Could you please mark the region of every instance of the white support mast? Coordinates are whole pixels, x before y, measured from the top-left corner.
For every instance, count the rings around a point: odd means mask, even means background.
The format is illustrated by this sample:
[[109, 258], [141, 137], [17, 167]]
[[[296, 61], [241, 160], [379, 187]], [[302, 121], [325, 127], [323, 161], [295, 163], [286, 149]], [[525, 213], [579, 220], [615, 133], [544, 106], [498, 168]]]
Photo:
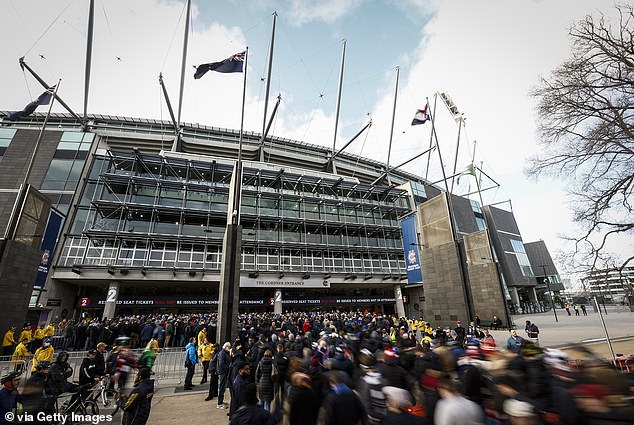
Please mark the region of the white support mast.
[[335, 122], [333, 140], [333, 146], [331, 154], [332, 164], [332, 169], [333, 173], [336, 173], [336, 169], [334, 161], [338, 128], [340, 109], [341, 98], [343, 82], [344, 68], [345, 60], [345, 56], [347, 41], [346, 39], [342, 39], [342, 49], [340, 69], [338, 86], [337, 105], [336, 103]]

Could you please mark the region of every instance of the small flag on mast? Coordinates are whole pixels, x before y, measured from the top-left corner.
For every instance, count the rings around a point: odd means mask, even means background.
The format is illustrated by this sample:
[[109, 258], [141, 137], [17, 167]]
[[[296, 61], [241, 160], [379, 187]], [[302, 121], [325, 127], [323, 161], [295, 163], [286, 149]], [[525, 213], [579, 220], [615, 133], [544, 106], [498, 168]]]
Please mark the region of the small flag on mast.
[[7, 119], [11, 121], [15, 121], [21, 118], [28, 116], [34, 112], [38, 106], [42, 105], [46, 105], [50, 103], [53, 94], [56, 86], [50, 87], [44, 92], [35, 100], [26, 105], [23, 110], [9, 113]]
[[194, 75], [194, 79], [199, 79], [209, 71], [214, 71], [224, 73], [243, 72], [243, 65], [245, 60], [245, 56], [246, 52], [243, 51], [232, 56], [222, 61], [210, 63], [202, 64], [196, 67], [196, 71]]
[[458, 174], [457, 179], [457, 183], [459, 186], [460, 182], [460, 178], [463, 176], [468, 175], [476, 176], [475, 167], [473, 163], [469, 164], [468, 164], [462, 172]]
[[427, 102], [426, 104], [422, 110], [417, 110], [415, 114], [414, 118], [411, 124], [412, 126], [417, 125], [423, 124], [431, 118], [428, 109], [429, 109], [429, 105]]

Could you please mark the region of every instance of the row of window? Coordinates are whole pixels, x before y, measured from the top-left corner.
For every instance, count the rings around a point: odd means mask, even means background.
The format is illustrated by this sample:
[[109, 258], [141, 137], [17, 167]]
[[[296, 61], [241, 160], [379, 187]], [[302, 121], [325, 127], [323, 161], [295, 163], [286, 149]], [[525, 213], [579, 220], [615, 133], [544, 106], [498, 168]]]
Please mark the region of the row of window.
[[[69, 267], [76, 264], [105, 266], [109, 265], [141, 267], [203, 269], [220, 270], [222, 254], [222, 245], [197, 244], [178, 242], [150, 242], [142, 240], [90, 239], [83, 237], [70, 237], [61, 253], [61, 264]], [[395, 253], [370, 253], [309, 249], [294, 249], [242, 247], [242, 266], [243, 270], [278, 271], [339, 272], [400, 274], [404, 269], [403, 256]]]

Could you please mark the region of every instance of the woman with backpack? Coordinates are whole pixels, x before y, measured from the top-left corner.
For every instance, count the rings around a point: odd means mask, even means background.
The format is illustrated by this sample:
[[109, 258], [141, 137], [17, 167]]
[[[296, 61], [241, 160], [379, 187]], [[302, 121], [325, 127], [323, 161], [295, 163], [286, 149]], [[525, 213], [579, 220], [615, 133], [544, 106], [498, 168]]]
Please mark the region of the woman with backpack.
[[272, 358], [272, 351], [270, 348], [266, 348], [263, 357], [258, 364], [255, 375], [260, 402], [266, 411], [271, 411], [271, 402], [274, 398], [274, 384], [279, 380], [279, 372]]

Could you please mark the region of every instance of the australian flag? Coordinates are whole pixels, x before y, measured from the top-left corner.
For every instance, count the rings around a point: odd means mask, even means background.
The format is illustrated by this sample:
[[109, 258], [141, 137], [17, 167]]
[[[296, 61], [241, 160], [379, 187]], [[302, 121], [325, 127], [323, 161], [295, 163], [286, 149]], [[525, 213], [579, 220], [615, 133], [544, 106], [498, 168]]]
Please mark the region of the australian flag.
[[42, 105], [46, 105], [50, 103], [53, 94], [55, 90], [55, 86], [52, 86], [44, 92], [35, 100], [26, 105], [23, 110], [9, 113], [7, 119], [11, 121], [15, 121], [21, 118], [28, 116], [34, 112], [38, 106]]
[[195, 80], [200, 78], [209, 71], [214, 71], [224, 73], [243, 72], [243, 64], [245, 60], [245, 52], [240, 52], [222, 61], [210, 63], [202, 64], [196, 67], [196, 71], [194, 75]]
[[412, 126], [417, 125], [423, 124], [431, 118], [428, 110], [429, 104], [427, 103], [422, 110], [417, 110], [415, 114], [414, 118], [411, 124]]

